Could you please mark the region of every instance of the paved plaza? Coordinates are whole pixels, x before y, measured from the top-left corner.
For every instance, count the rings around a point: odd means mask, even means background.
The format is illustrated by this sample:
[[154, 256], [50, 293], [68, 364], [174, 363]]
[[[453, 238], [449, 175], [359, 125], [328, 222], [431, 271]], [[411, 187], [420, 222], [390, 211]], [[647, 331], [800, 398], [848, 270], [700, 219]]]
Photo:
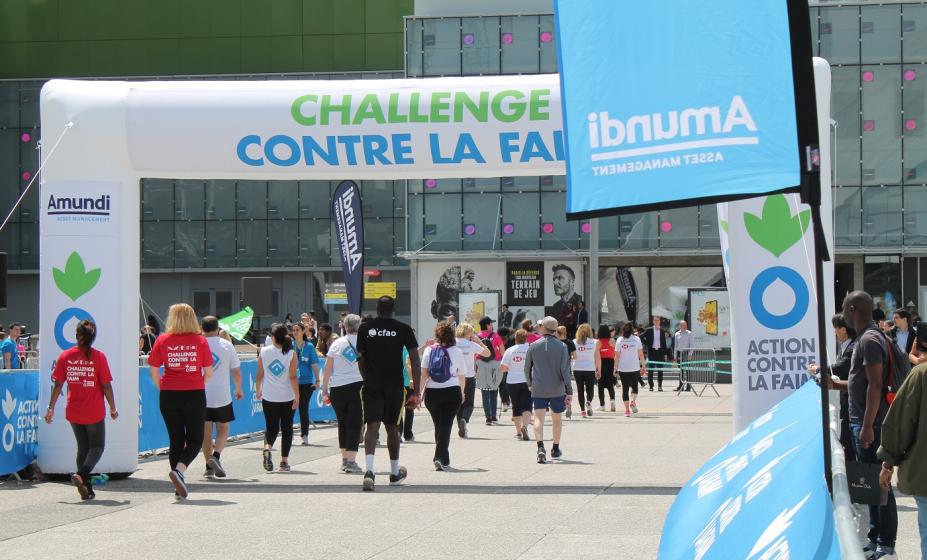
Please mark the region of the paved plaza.
[[[434, 472], [431, 460], [433, 450], [431, 421], [424, 409], [415, 416], [416, 442], [402, 445], [402, 463], [410, 470], [406, 485], [394, 488], [387, 486], [388, 457], [384, 446], [377, 451], [378, 488], [374, 494], [361, 492], [361, 476], [340, 474], [335, 427], [321, 425], [310, 433], [311, 447], [293, 446], [290, 473], [266, 473], [261, 466], [261, 440], [251, 439], [233, 444], [222, 456], [230, 477], [221, 481], [205, 480], [201, 457], [189, 470], [190, 499], [175, 502], [165, 456], [146, 459], [129, 480], [112, 481], [98, 490], [96, 501], [82, 503], [72, 485], [57, 482], [0, 484], [0, 547], [5, 558], [285, 558], [356, 559], [475, 558], [498, 559], [535, 558], [656, 558], [664, 518], [680, 487], [731, 437], [731, 386], [720, 386], [721, 398], [646, 392], [640, 396], [641, 415], [627, 420], [621, 413], [596, 412], [594, 418], [567, 420], [563, 443], [564, 459], [541, 466], [535, 462], [536, 443], [515, 441], [512, 425], [485, 427], [479, 406], [474, 416], [469, 440], [453, 439], [451, 446], [452, 472]], [[898, 558], [917, 558], [916, 510], [912, 498], [900, 497]]]

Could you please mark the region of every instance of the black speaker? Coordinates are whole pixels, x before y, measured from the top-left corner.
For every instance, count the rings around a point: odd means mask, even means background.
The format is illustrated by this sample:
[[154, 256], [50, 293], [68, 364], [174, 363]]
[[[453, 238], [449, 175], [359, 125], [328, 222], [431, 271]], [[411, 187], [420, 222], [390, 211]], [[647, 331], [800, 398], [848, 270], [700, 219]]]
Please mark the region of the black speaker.
[[272, 303], [272, 277], [241, 277], [241, 298], [243, 302], [243, 306], [250, 306], [256, 316], [271, 316], [275, 314]]
[[8, 264], [8, 256], [6, 252], [0, 252], [0, 310], [4, 310], [7, 308]]

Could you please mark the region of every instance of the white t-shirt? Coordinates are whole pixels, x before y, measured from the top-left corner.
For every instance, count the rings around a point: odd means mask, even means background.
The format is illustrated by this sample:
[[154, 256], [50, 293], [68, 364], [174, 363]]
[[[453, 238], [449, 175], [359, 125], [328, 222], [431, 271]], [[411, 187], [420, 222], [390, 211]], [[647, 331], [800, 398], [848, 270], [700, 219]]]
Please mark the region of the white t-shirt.
[[329, 387], [337, 387], [363, 381], [358, 367], [356, 350], [357, 336], [355, 333], [337, 338], [331, 345], [326, 358], [332, 360], [332, 373], [329, 382]]
[[[464, 356], [460, 349], [455, 346], [446, 348], [446, 349], [451, 360], [450, 377], [447, 381], [440, 383], [429, 377], [426, 388], [438, 389], [452, 387], [460, 387], [460, 383], [458, 377], [460, 375], [465, 375], [467, 370]], [[433, 348], [429, 346], [424, 352], [421, 362], [423, 368], [427, 368]]]
[[633, 334], [630, 338], [618, 337], [615, 349], [616, 353], [620, 353], [618, 360], [617, 367], [618, 371], [626, 373], [639, 371], [641, 367], [639, 356], [639, 350], [643, 348], [640, 338]]
[[290, 365], [296, 357], [296, 352], [292, 350], [284, 355], [281, 349], [274, 346], [268, 346], [261, 349], [260, 354], [263, 370], [262, 399], [276, 403], [293, 401], [295, 398], [290, 377]]
[[573, 371], [581, 371], [586, 372], [591, 371], [595, 371], [595, 357], [596, 339], [592, 338], [587, 338], [582, 344], [577, 340], [573, 341], [576, 349], [572, 367]]
[[466, 369], [465, 378], [475, 378], [475, 357], [477, 353], [482, 351], [482, 346], [468, 339], [457, 338], [455, 346], [458, 348], [463, 356]]
[[206, 337], [213, 359], [213, 371], [212, 375], [205, 385], [207, 408], [218, 408], [226, 406], [232, 402], [230, 378], [232, 368], [240, 368], [240, 361], [232, 343], [217, 336]]
[[506, 350], [501, 361], [500, 366], [505, 365], [508, 369], [506, 380], [507, 384], [522, 383], [527, 383], [524, 370], [525, 358], [530, 344], [526, 343], [514, 345]]

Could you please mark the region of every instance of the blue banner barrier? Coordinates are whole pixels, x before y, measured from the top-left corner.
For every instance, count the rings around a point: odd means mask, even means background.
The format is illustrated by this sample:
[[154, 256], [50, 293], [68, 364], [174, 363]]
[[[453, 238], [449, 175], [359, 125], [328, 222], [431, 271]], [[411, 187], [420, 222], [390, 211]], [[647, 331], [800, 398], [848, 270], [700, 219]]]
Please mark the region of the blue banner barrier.
[[[159, 395], [153, 384], [148, 367], [139, 367], [139, 431], [138, 444], [140, 453], [169, 446], [168, 437], [159, 408]], [[230, 425], [230, 436], [235, 436], [265, 430], [265, 425], [261, 401], [255, 397], [255, 383], [257, 368], [257, 361], [242, 361], [241, 368], [244, 398], [232, 401], [235, 419]], [[315, 391], [311, 398], [309, 413], [313, 422], [334, 421], [336, 417], [332, 408], [322, 402], [320, 391]], [[320, 360], [320, 373], [325, 361]]]
[[761, 558], [840, 558], [832, 504], [824, 478], [820, 388], [814, 383], [806, 384], [739, 433], [697, 472], [677, 495], [665, 522], [658, 557], [664, 559], [691, 558], [700, 559]]
[[38, 412], [39, 380], [38, 370], [18, 370], [10, 373], [0, 373], [0, 450], [0, 475], [12, 474], [26, 467], [35, 460], [37, 444], [37, 425], [40, 420]]

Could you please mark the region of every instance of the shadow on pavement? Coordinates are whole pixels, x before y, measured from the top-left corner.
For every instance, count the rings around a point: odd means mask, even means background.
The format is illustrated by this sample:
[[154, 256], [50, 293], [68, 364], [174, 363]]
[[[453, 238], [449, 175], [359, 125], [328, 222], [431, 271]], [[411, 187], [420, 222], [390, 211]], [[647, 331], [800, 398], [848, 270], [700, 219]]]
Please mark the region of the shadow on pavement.
[[124, 500], [120, 501], [107, 499], [94, 499], [75, 502], [70, 502], [60, 501], [56, 503], [60, 504], [74, 506], [80, 506], [84, 507], [89, 506], [96, 506], [113, 507], [126, 506], [131, 504], [131, 500]]

